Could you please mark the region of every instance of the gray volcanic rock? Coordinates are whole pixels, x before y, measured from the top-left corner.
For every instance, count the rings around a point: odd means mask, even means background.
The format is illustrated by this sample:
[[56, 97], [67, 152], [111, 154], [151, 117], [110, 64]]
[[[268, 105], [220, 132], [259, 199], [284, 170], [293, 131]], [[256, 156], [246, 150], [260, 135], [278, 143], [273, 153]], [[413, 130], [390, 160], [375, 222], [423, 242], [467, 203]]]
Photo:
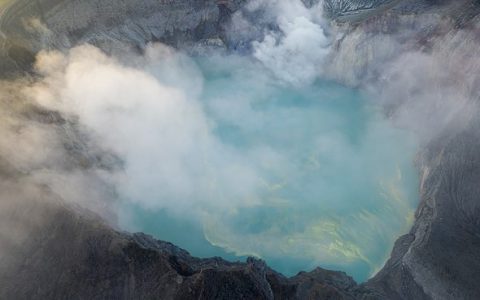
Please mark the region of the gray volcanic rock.
[[422, 154], [421, 159], [423, 178], [421, 194], [422, 201], [417, 211], [416, 222], [410, 233], [397, 241], [391, 258], [382, 271], [366, 284], [371, 288], [383, 290], [390, 299], [480, 299], [480, 291], [478, 283], [480, 276], [480, 210], [479, 196], [480, 192], [480, 154], [478, 150], [480, 146], [480, 123], [476, 120], [460, 131], [445, 133], [431, 143]]
[[398, 0], [325, 0], [324, 3], [325, 8], [331, 17], [338, 18], [348, 16], [359, 15], [364, 14], [370, 11], [377, 11], [381, 8], [383, 8], [393, 4], [399, 2]]
[[108, 0], [99, 1], [93, 0], [70, 1], [66, 0], [14, 0], [8, 1], [0, 15], [0, 37], [2, 46], [0, 50], [2, 64], [0, 66], [4, 72], [21, 69], [28, 70], [37, 52], [43, 49], [68, 49], [78, 44], [89, 43], [97, 46], [106, 51], [118, 52], [135, 49], [141, 49], [149, 42], [162, 42], [184, 50], [201, 51], [210, 48], [225, 48], [223, 28], [230, 16], [245, 0], [222, 1], [204, 0], [158, 1], [154, 0], [136, 1]]
[[[351, 278], [342, 273], [318, 269], [310, 273], [303, 273], [288, 279], [268, 268], [263, 261], [250, 259], [245, 263], [231, 263], [219, 258], [199, 259], [191, 257], [189, 253], [169, 243], [156, 240], [144, 234], [130, 234], [114, 230], [96, 215], [81, 208], [67, 205], [45, 189], [38, 188], [36, 199], [26, 198], [21, 204], [2, 209], [0, 213], [2, 223], [19, 225], [31, 223], [28, 235], [22, 242], [4, 248], [0, 260], [0, 299], [226, 299], [354, 299], [356, 284]], [[38, 216], [38, 220], [30, 220], [32, 211]], [[0, 241], [4, 245], [6, 240], [0, 236]]]
[[[462, 99], [444, 99], [456, 104], [458, 111], [448, 119], [446, 113], [435, 109], [434, 102], [412, 128], [420, 131], [424, 139], [417, 161], [421, 177], [421, 201], [416, 213], [414, 226], [408, 234], [398, 239], [389, 260], [381, 271], [363, 286], [383, 299], [480, 299], [480, 289], [477, 283], [480, 279], [480, 228], [479, 224], [480, 208], [479, 194], [480, 168], [479, 136], [480, 128], [478, 106], [478, 86], [474, 85], [465, 89], [467, 95], [467, 105], [463, 107]], [[471, 51], [480, 45], [478, 31], [480, 4], [474, 1], [403, 1], [389, 11], [375, 16], [361, 23], [349, 27], [347, 36], [337, 44], [338, 54], [334, 63], [339, 79], [360, 86], [378, 82], [379, 88], [383, 89], [380, 75], [385, 64], [376, 62], [391, 62], [404, 53], [438, 54], [442, 58], [462, 61], [472, 67], [467, 78], [477, 83], [480, 78], [480, 70], [477, 65], [478, 57], [471, 57]], [[385, 108], [394, 119], [396, 112], [412, 105], [409, 100], [393, 99], [394, 106]], [[459, 85], [454, 88], [459, 96], [465, 86]], [[386, 47], [386, 43], [396, 45], [394, 51]], [[452, 62], [452, 67], [444, 72], [454, 71], [457, 66]], [[458, 80], [458, 75], [448, 80]], [[411, 101], [421, 101], [413, 96]], [[428, 133], [423, 133], [424, 128], [428, 128]], [[462, 68], [462, 74], [467, 68]], [[439, 59], [438, 64], [444, 63]]]

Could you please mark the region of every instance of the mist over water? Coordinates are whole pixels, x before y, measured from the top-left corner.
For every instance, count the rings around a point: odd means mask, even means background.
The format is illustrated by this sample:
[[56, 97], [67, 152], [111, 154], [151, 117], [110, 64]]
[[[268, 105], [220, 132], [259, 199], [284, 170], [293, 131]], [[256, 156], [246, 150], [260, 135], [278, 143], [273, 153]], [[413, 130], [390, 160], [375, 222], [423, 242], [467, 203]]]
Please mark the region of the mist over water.
[[[407, 231], [413, 220], [413, 212], [417, 202], [418, 182], [413, 163], [415, 144], [413, 137], [407, 132], [394, 128], [361, 92], [322, 79], [300, 87], [279, 82], [261, 65], [250, 59], [232, 56], [196, 60], [194, 73], [202, 78], [202, 87], [197, 90], [197, 101], [210, 125], [211, 137], [223, 147], [214, 153], [206, 153], [189, 159], [200, 160], [204, 164], [192, 180], [201, 185], [191, 201], [197, 204], [186, 207], [179, 205], [184, 211], [178, 211], [175, 203], [177, 196], [173, 190], [169, 205], [151, 206], [155, 199], [142, 204], [148, 198], [157, 196], [139, 192], [140, 204], [127, 203], [120, 208], [120, 225], [130, 230], [146, 232], [185, 248], [194, 255], [205, 257], [218, 256], [233, 259], [255, 256], [265, 259], [272, 267], [288, 276], [320, 266], [346, 271], [360, 281], [365, 280], [382, 266], [389, 254], [396, 238]], [[158, 80], [170, 80], [163, 77], [161, 68], [155, 70]], [[197, 139], [198, 146], [194, 146], [201, 153], [202, 141]], [[147, 153], [155, 160], [155, 153]], [[185, 84], [176, 82], [177, 87]]]
[[[253, 1], [247, 10], [264, 9], [279, 29], [263, 32], [263, 38], [252, 43], [252, 54], [243, 56], [213, 54], [209, 57], [191, 57], [161, 44], [149, 45], [142, 55], [132, 54], [122, 57], [112, 57], [89, 45], [73, 48], [68, 53], [41, 52], [35, 65], [40, 78], [23, 91], [36, 104], [58, 112], [78, 128], [88, 143], [119, 159], [107, 162], [108, 168], [92, 168], [88, 174], [50, 170], [33, 173], [37, 181], [50, 186], [65, 199], [72, 198], [67, 183], [83, 183], [93, 191], [98, 190], [90, 181], [114, 188], [113, 207], [119, 218], [119, 228], [145, 232], [184, 248], [199, 257], [220, 256], [233, 259], [255, 256], [266, 260], [274, 269], [288, 275], [320, 266], [346, 272], [363, 282], [384, 264], [397, 237], [407, 232], [412, 223], [418, 192], [418, 181], [413, 164], [416, 145], [412, 135], [393, 126], [371, 99], [359, 91], [322, 79], [322, 66], [329, 51], [330, 39], [323, 31], [320, 5], [307, 9], [301, 2]], [[249, 30], [253, 25], [241, 13], [233, 18], [236, 25]]]

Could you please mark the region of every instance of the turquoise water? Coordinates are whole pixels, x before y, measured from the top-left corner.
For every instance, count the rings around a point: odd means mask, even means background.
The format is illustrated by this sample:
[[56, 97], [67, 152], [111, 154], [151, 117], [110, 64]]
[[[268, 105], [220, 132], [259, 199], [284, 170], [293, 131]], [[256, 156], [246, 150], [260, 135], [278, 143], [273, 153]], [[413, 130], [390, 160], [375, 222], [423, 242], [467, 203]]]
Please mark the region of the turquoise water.
[[[261, 67], [250, 61], [215, 58], [196, 62], [203, 81], [197, 100], [211, 123], [212, 134], [219, 143], [236, 157], [243, 158], [255, 172], [253, 183], [243, 190], [243, 182], [239, 180], [235, 193], [213, 184], [213, 193], [197, 195], [207, 204], [191, 207], [196, 213], [185, 213], [174, 211], [168, 207], [152, 209], [129, 203], [120, 208], [120, 225], [129, 230], [146, 232], [160, 239], [169, 241], [200, 257], [220, 256], [232, 260], [243, 260], [247, 256], [255, 256], [266, 260], [270, 266], [289, 277], [302, 270], [310, 270], [318, 266], [346, 271], [358, 281], [364, 281], [382, 266], [389, 254], [396, 238], [407, 231], [411, 225], [416, 204], [418, 179], [413, 164], [415, 145], [413, 137], [406, 132], [393, 127], [361, 92], [332, 82], [319, 80], [309, 86], [295, 87], [277, 82]], [[221, 182], [222, 178], [214, 177], [210, 169], [196, 175], [203, 180], [212, 175], [212, 182]], [[228, 167], [228, 158], [214, 165], [214, 171]], [[209, 164], [207, 155], [205, 165]]]

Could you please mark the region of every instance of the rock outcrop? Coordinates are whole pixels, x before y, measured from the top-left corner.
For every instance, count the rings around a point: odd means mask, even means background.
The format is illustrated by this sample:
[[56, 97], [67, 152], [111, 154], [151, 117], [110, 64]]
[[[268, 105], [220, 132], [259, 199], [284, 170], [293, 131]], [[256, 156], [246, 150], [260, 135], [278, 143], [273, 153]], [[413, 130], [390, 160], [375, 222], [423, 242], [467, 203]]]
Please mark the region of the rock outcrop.
[[[478, 103], [478, 86], [455, 85], [455, 93], [441, 98], [428, 100], [429, 106], [416, 118], [408, 118], [412, 130], [418, 130], [422, 139], [417, 164], [420, 174], [420, 203], [415, 216], [416, 221], [410, 232], [397, 240], [389, 260], [381, 271], [363, 286], [379, 293], [384, 299], [479, 299], [480, 291], [475, 282], [480, 278], [480, 227], [478, 222], [480, 211], [478, 183], [480, 179], [480, 154], [477, 150], [480, 130]], [[350, 27], [348, 33], [338, 46], [339, 52], [346, 51], [335, 58], [345, 67], [336, 66], [340, 79], [356, 85], [375, 85], [379, 90], [388, 88], [389, 82], [378, 78], [387, 64], [377, 62], [394, 62], [402, 54], [424, 55], [439, 65], [449, 60], [449, 67], [439, 67], [446, 74], [460, 68], [468, 81], [477, 82], [480, 78], [480, 70], [477, 57], [472, 57], [469, 52], [480, 45], [478, 30], [480, 7], [476, 1], [402, 1], [390, 10]], [[405, 93], [396, 98], [394, 94], [389, 94], [394, 107], [385, 107], [394, 120], [396, 112], [414, 106], [416, 101], [425, 101], [425, 97]], [[436, 110], [435, 106], [442, 102], [454, 105], [456, 112]], [[444, 76], [451, 82], [459, 80], [458, 74]], [[472, 68], [468, 71], [456, 61], [466, 63]], [[397, 48], [392, 52], [388, 45], [393, 43]], [[428, 88], [419, 84], [415, 88]]]
[[223, 48], [226, 42], [223, 28], [232, 13], [234, 13], [246, 0], [230, 0], [226, 1], [204, 0], [155, 1], [157, 0], [131, 1], [109, 0], [104, 1], [86, 0], [75, 1], [63, 0], [12, 0], [5, 3], [0, 13], [0, 54], [2, 58], [0, 64], [3, 75], [20, 70], [29, 70], [37, 52], [44, 49], [61, 49], [65, 50], [82, 43], [90, 43], [110, 52], [118, 52], [142, 49], [148, 42], [162, 42], [187, 51], [204, 51], [209, 48]]
[[[245, 263], [231, 263], [220, 258], [202, 259], [191, 257], [189, 253], [169, 243], [156, 240], [144, 234], [131, 234], [114, 230], [98, 216], [82, 208], [66, 204], [47, 189], [38, 188], [35, 199], [26, 198], [16, 205], [1, 208], [2, 223], [17, 226], [30, 225], [29, 234], [21, 242], [1, 247], [3, 254], [0, 258], [0, 299], [226, 299], [355, 299], [356, 284], [350, 277], [343, 273], [318, 269], [310, 273], [302, 273], [289, 279], [268, 268], [263, 261], [250, 259]], [[31, 220], [32, 213], [38, 217]]]

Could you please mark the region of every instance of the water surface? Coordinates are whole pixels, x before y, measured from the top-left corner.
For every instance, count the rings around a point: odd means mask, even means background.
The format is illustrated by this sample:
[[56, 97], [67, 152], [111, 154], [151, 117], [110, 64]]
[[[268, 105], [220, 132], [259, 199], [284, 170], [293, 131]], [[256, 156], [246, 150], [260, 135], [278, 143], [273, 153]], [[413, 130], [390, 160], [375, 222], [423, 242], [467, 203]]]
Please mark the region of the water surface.
[[126, 229], [146, 232], [159, 239], [169, 241], [200, 257], [220, 256], [232, 260], [253, 256], [265, 259], [270, 266], [288, 276], [319, 266], [348, 272], [358, 281], [364, 281], [382, 266], [389, 254], [395, 240], [410, 228], [417, 199], [417, 178], [413, 163], [415, 144], [412, 136], [389, 123], [367, 97], [357, 90], [348, 88], [333, 82], [318, 80], [314, 84], [299, 87], [277, 82], [264, 70], [250, 62], [211, 59], [196, 61], [204, 81], [198, 97], [202, 109], [209, 118], [214, 137], [236, 156], [242, 157], [257, 170], [253, 179], [256, 188], [243, 191], [241, 180], [235, 193], [218, 186], [218, 169], [228, 168], [228, 159], [209, 170], [209, 157], [205, 158], [205, 171], [197, 173], [198, 179], [211, 185], [208, 196], [202, 194], [197, 196], [217, 198], [220, 205], [205, 205], [191, 210], [202, 210], [199, 218], [167, 209], [153, 209], [126, 203], [121, 209], [121, 224]]

